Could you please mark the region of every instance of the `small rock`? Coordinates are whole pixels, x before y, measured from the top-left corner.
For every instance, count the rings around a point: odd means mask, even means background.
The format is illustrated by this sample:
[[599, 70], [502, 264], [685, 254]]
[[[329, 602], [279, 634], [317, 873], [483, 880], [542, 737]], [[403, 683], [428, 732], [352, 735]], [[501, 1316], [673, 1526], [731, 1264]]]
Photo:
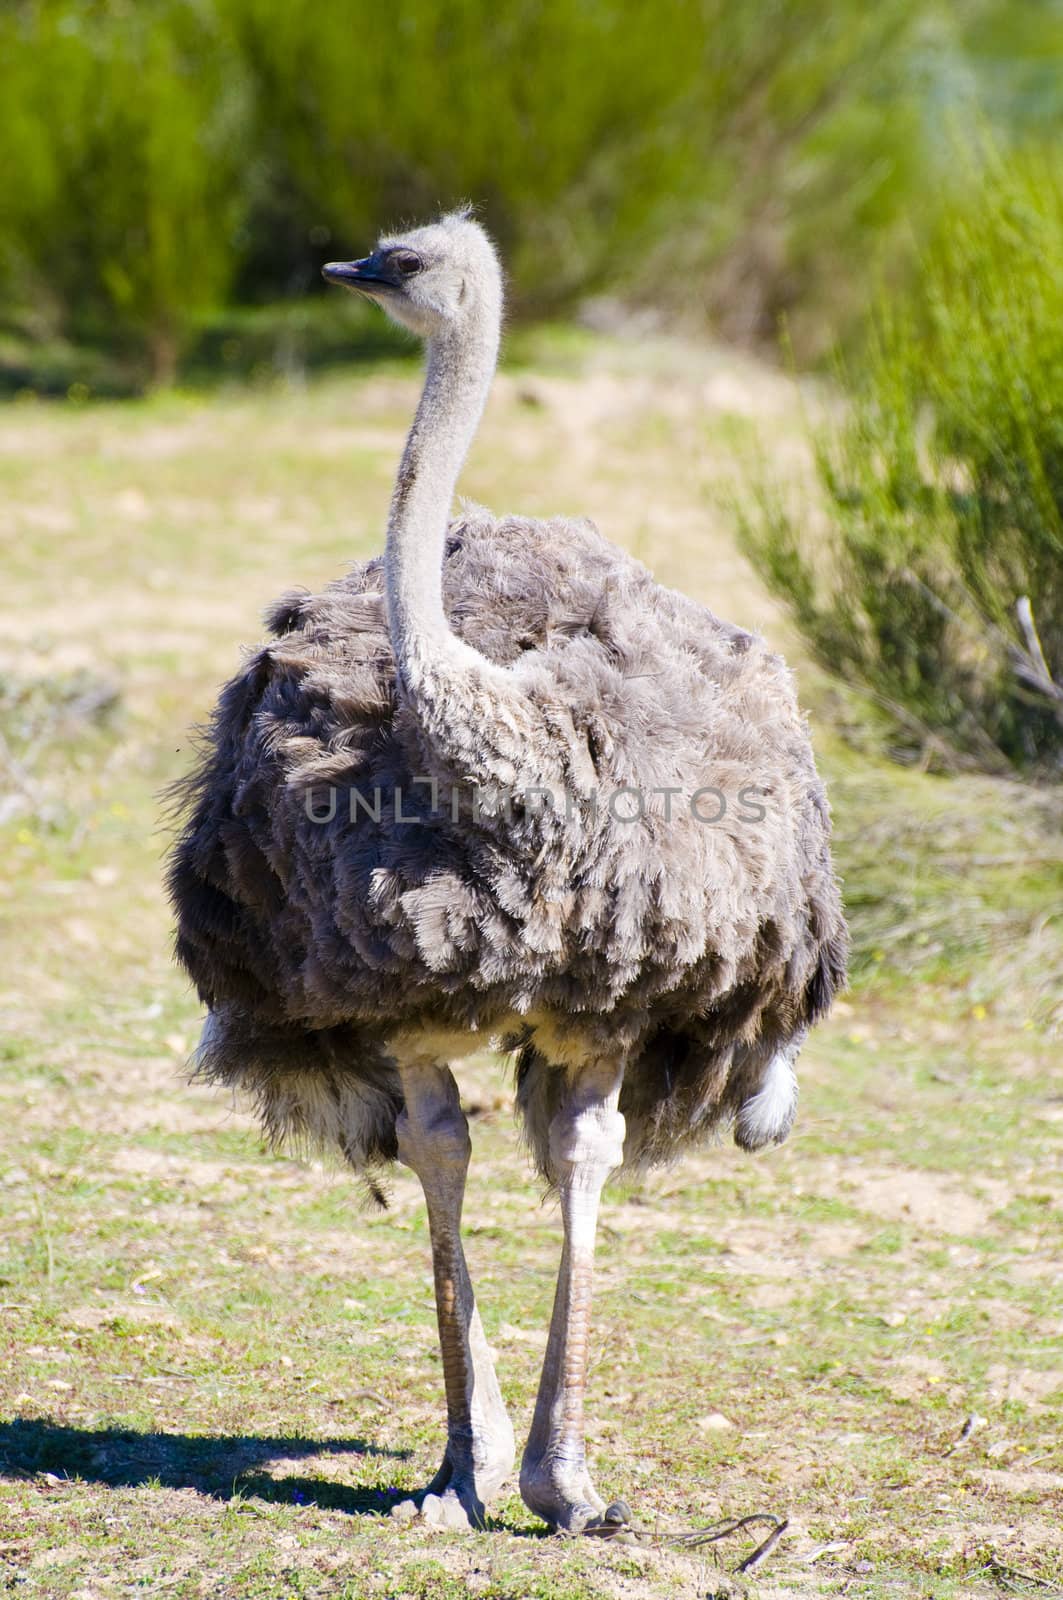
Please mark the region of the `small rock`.
[[705, 1432], [720, 1431], [732, 1428], [734, 1424], [719, 1411], [714, 1411], [698, 1419], [696, 1424], [699, 1429]]
[[392, 1509], [390, 1514], [391, 1518], [401, 1523], [407, 1523], [412, 1521], [417, 1517], [418, 1509], [413, 1499], [407, 1499], [395, 1505]]

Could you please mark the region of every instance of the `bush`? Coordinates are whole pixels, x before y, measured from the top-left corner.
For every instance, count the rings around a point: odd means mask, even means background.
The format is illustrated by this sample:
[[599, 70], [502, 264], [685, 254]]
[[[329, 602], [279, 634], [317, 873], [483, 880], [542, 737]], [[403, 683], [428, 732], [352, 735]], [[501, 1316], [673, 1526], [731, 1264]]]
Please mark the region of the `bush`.
[[242, 211], [248, 104], [240, 67], [210, 7], [160, 0], [134, 7], [112, 0], [47, 0], [17, 7], [0, 18], [0, 103], [3, 107], [4, 177], [0, 198], [0, 266], [10, 301], [31, 315], [38, 334], [147, 350], [156, 378], [171, 377], [184, 335], [196, 313], [224, 299], [232, 276]]
[[[514, 0], [414, 0], [401, 7], [318, 0], [310, 13], [269, 0], [218, 0], [259, 89], [258, 143], [271, 181], [258, 195], [255, 233], [286, 253], [294, 280], [315, 277], [325, 237], [342, 251], [363, 249], [383, 223], [423, 216], [465, 198], [476, 201], [505, 251], [516, 309], [541, 314], [601, 288], [720, 311], [733, 332], [775, 340], [777, 309], [806, 297], [873, 229], [885, 227], [909, 198], [920, 138], [908, 85], [913, 32], [923, 10], [914, 0], [885, 0], [871, 9], [858, 0], [767, 0], [737, 9], [723, 0]], [[253, 294], [276, 277], [258, 245], [244, 287]]]
[[826, 549], [808, 552], [805, 519], [770, 485], [759, 490], [756, 512], [743, 518], [744, 540], [774, 589], [786, 599], [820, 659], [870, 691], [892, 715], [906, 753], [1057, 780], [1063, 773], [1063, 182], [1054, 159], [1029, 154], [995, 158], [966, 205], [945, 215], [924, 260], [916, 289], [902, 304], [884, 305], [847, 421], [819, 433], [816, 459], [831, 526]]
[[[318, 0], [309, 8], [268, 0], [12, 0], [0, 10], [0, 161], [0, 278], [8, 324], [29, 325], [45, 336], [146, 349], [164, 377], [193, 320], [232, 297], [250, 304], [320, 289], [318, 269], [325, 255], [362, 251], [381, 227], [472, 198], [506, 249], [515, 311], [544, 312], [603, 289], [714, 314], [722, 332], [748, 340], [774, 339], [778, 311], [794, 308], [812, 346], [824, 315], [862, 306], [866, 259], [905, 208], [914, 210], [933, 164], [923, 113], [926, 18], [937, 13], [918, 0], [764, 0], [739, 8], [719, 0], [512, 0], [415, 0], [393, 7], [366, 0]], [[946, 41], [934, 59], [944, 72], [954, 47]]]
[[306, 7], [275, 0], [7, 0], [0, 8], [0, 324], [53, 341], [92, 342], [121, 357], [144, 356], [163, 378], [203, 313], [317, 292], [322, 258], [363, 249], [380, 228], [472, 198], [505, 248], [515, 313], [557, 311], [588, 293], [607, 291], [709, 319], [718, 333], [750, 343], [773, 342], [784, 311], [803, 357], [863, 319], [873, 261], [897, 273], [951, 174], [943, 132], [983, 106], [996, 125], [1050, 131], [1063, 123], [1063, 20], [1038, 0], [704, 0], [407, 0], [318, 0]]

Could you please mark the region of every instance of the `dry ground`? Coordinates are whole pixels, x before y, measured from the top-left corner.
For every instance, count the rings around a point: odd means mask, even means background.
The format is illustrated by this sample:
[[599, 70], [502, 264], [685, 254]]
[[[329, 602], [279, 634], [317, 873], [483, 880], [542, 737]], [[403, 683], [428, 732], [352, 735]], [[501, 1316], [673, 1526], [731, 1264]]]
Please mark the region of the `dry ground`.
[[[12, 406], [0, 418], [0, 505], [5, 621], [0, 647], [2, 1113], [0, 1117], [0, 1584], [15, 1596], [450, 1597], [705, 1597], [742, 1582], [758, 1594], [887, 1596], [1061, 1591], [1063, 1323], [1059, 1212], [1063, 1093], [1057, 1033], [1063, 878], [1059, 803], [1008, 786], [903, 772], [853, 748], [853, 705], [805, 671], [838, 815], [840, 852], [859, 941], [858, 985], [806, 1050], [800, 1128], [783, 1150], [753, 1161], [723, 1147], [608, 1200], [604, 1212], [590, 1447], [601, 1487], [630, 1501], [653, 1542], [642, 1549], [545, 1537], [511, 1493], [483, 1536], [433, 1534], [384, 1516], [438, 1464], [440, 1396], [424, 1219], [415, 1184], [398, 1174], [387, 1214], [360, 1214], [344, 1177], [264, 1152], [245, 1117], [178, 1074], [197, 1027], [197, 1007], [169, 962], [156, 794], [189, 760], [187, 733], [274, 594], [296, 582], [318, 585], [376, 545], [416, 377], [398, 368], [289, 389], [96, 408]], [[503, 376], [464, 485], [497, 508], [586, 511], [659, 571], [731, 616], [788, 640], [787, 627], [737, 553], [715, 494], [756, 421], [776, 458], [803, 464], [794, 393], [775, 375], [711, 352], [564, 341]], [[549, 1313], [559, 1228], [516, 1154], [504, 1070], [478, 1057], [462, 1073], [473, 1113], [475, 1161], [467, 1209], [471, 1263], [507, 1397], [525, 1426]], [[665, 1542], [716, 1519], [758, 1511], [789, 1516], [788, 1533], [749, 1579], [729, 1577], [759, 1533], [688, 1551]]]

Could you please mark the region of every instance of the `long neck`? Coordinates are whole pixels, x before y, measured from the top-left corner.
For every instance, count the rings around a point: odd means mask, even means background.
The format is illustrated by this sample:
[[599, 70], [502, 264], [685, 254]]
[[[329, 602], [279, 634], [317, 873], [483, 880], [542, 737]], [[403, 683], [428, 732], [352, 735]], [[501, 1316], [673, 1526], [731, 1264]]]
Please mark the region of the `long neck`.
[[451, 631], [442, 603], [442, 572], [446, 534], [456, 481], [480, 420], [497, 361], [500, 319], [497, 313], [461, 330], [429, 341], [426, 380], [399, 469], [389, 515], [385, 562], [390, 637], [399, 677], [408, 686], [415, 684], [428, 666], [471, 654]]

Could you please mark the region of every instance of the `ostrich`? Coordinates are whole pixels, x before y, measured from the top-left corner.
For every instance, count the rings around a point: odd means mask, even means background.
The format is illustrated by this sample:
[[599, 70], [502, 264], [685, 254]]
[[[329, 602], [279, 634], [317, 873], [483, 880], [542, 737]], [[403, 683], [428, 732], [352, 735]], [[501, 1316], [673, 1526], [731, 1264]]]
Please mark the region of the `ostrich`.
[[797, 1051], [845, 977], [846, 933], [829, 852], [829, 813], [787, 669], [760, 639], [663, 586], [585, 520], [497, 518], [474, 506], [449, 519], [457, 478], [481, 417], [496, 365], [502, 310], [502, 273], [490, 238], [466, 211], [382, 240], [365, 260], [325, 265], [324, 278], [366, 296], [427, 343], [426, 379], [393, 489], [384, 556], [357, 565], [319, 594], [287, 593], [267, 616], [271, 636], [222, 691], [197, 769], [182, 785], [183, 825], [169, 866], [179, 957], [209, 1010], [196, 1060], [200, 1075], [250, 1093], [268, 1137], [336, 1146], [381, 1203], [380, 1172], [396, 1158], [418, 1176], [427, 1204], [447, 1413], [446, 1452], [420, 1509], [429, 1521], [475, 1526], [515, 1464], [514, 1439], [473, 1294], [459, 1231], [471, 1143], [451, 1062], [490, 1040], [515, 1058], [516, 1104], [535, 1166], [559, 1198], [564, 1242], [545, 1358], [519, 1482], [525, 1504], [555, 1530], [603, 1532], [629, 1517], [622, 1501], [605, 1507], [585, 1463], [583, 1424], [596, 1222], [602, 1188], [611, 1173], [658, 1164], [728, 1128], [751, 1151], [785, 1139], [795, 1114]]

